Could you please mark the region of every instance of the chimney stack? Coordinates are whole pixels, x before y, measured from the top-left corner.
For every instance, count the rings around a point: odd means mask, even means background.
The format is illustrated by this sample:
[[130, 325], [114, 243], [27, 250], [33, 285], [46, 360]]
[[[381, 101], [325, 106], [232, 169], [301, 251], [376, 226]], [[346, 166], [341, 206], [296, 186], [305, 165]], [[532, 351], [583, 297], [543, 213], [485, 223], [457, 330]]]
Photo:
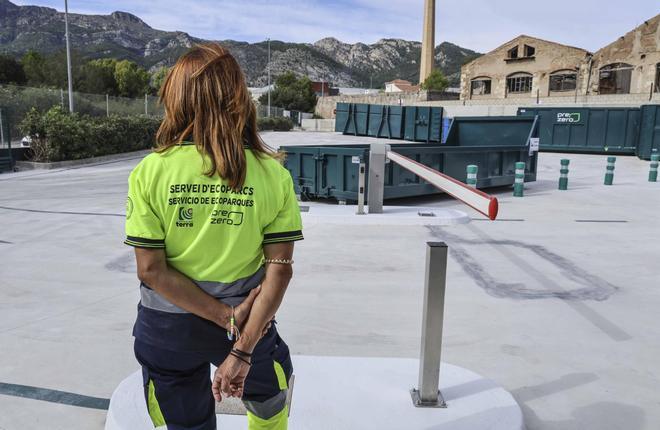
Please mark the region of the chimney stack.
[[423, 83], [433, 70], [434, 64], [435, 34], [435, 0], [425, 0], [425, 5], [424, 22], [422, 48], [420, 75], [420, 84]]

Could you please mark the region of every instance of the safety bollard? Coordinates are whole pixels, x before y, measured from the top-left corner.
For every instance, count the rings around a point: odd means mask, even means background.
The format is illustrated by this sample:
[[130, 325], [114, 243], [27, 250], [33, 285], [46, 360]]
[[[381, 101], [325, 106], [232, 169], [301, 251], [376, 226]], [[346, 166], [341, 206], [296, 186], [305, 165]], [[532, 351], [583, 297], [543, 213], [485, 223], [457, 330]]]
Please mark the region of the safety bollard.
[[445, 242], [427, 242], [424, 294], [422, 317], [422, 327], [420, 357], [418, 388], [414, 388], [410, 391], [414, 407], [427, 408], [442, 408], [447, 406], [439, 390], [439, 377], [441, 363], [442, 341], [444, 317], [448, 248]]
[[607, 160], [606, 172], [604, 181], [604, 185], [613, 185], [614, 172], [615, 168], [616, 157], [608, 157]]
[[651, 154], [651, 159], [649, 175], [648, 181], [651, 182], [657, 182], [658, 174], [658, 168], [660, 160], [660, 154], [653, 154], [652, 156]]
[[517, 162], [515, 165], [515, 174], [514, 193], [514, 197], [523, 197], [524, 191], [525, 168], [526, 164], [523, 162]]
[[561, 190], [567, 190], [568, 182], [568, 176], [569, 170], [568, 168], [570, 161], [569, 159], [563, 159], [560, 161], [561, 165], [559, 182], [559, 186], [558, 189]]
[[477, 187], [477, 182], [478, 166], [476, 165], [468, 165], [467, 168], [467, 182], [466, 182], [468, 186], [475, 188]]

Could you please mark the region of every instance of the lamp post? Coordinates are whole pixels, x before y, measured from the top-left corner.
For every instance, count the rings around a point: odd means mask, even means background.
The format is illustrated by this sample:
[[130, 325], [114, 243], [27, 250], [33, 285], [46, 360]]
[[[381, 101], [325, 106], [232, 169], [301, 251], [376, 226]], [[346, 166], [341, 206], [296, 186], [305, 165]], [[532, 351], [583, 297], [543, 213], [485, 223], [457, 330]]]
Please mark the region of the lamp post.
[[65, 37], [66, 43], [67, 65], [68, 88], [69, 104], [69, 109], [72, 114], [74, 111], [73, 88], [71, 60], [70, 43], [68, 21], [68, 0], [65, 0]]
[[268, 94], [268, 101], [267, 116], [270, 117], [271, 115], [271, 71], [270, 67], [271, 59], [271, 49], [270, 38], [268, 38], [268, 62], [267, 66], [268, 76], [268, 86], [267, 90]]

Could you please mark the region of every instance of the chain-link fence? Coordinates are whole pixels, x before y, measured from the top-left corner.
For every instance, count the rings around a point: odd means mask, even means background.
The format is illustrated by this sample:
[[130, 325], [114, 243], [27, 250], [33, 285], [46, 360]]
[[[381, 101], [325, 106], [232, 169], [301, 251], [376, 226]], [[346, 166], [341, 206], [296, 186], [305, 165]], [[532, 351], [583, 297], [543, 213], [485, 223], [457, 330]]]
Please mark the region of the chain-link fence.
[[[7, 110], [9, 121], [11, 125], [10, 138], [14, 141], [21, 138], [18, 127], [27, 112], [34, 108], [40, 111], [46, 111], [55, 106], [59, 106], [68, 111], [69, 103], [68, 91], [61, 89], [39, 88], [8, 85], [0, 85], [0, 105]], [[158, 103], [158, 97], [146, 95], [142, 98], [130, 98], [75, 92], [73, 94], [75, 112], [93, 116], [126, 115], [145, 115], [162, 116], [164, 110]]]
[[256, 106], [257, 110], [257, 117], [285, 117], [285, 111], [283, 108], [272, 106], [270, 108], [270, 116], [269, 114], [269, 110], [267, 105], [262, 105], [260, 104]]

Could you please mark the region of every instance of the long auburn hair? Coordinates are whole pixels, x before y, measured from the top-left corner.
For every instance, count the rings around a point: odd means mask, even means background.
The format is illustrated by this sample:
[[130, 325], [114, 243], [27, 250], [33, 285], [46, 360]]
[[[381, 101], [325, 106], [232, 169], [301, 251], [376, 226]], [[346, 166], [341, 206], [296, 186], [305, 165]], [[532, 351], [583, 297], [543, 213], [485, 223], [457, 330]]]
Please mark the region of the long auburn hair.
[[160, 100], [165, 109], [165, 116], [156, 136], [156, 151], [161, 153], [186, 140], [192, 140], [200, 152], [208, 156], [210, 167], [205, 160], [204, 174], [210, 177], [216, 174], [227, 181], [232, 188], [237, 189], [244, 185], [247, 167], [244, 147], [248, 147], [259, 157], [268, 156], [277, 157], [276, 153], [264, 143], [258, 134], [256, 109], [246, 84], [244, 75], [238, 63], [228, 50], [217, 43], [208, 43], [195, 46], [180, 58], [168, 74], [160, 90]]

